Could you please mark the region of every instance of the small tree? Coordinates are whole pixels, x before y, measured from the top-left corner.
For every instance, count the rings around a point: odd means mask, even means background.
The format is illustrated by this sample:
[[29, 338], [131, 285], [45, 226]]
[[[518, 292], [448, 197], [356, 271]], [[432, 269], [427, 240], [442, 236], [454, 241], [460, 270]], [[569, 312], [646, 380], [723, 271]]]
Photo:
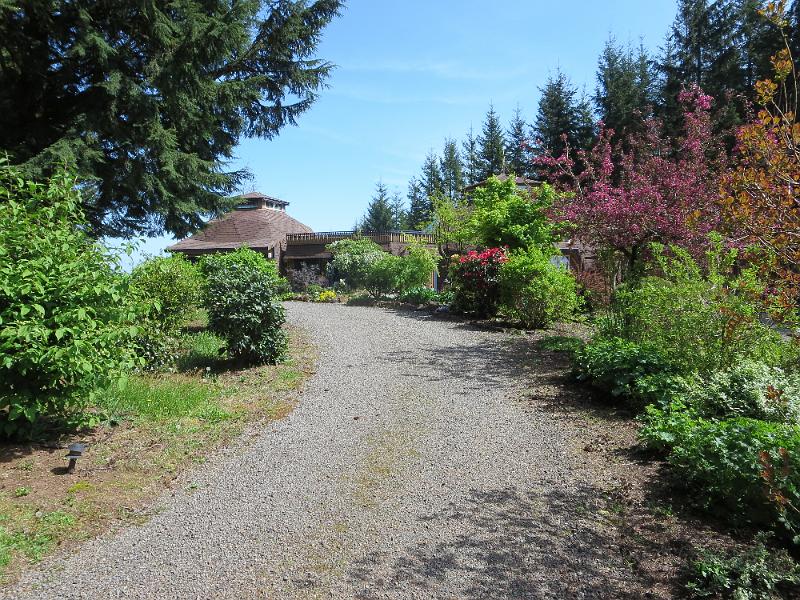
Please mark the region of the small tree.
[[334, 242], [326, 247], [334, 255], [328, 267], [328, 276], [331, 281], [343, 280], [352, 289], [358, 289], [365, 285], [370, 266], [385, 254], [381, 248], [372, 240], [365, 238], [357, 238], [355, 239], [345, 239]]
[[130, 278], [130, 293], [136, 298], [144, 302], [152, 302], [154, 306], [154, 315], [166, 332], [175, 331], [185, 322], [187, 318], [202, 302], [203, 279], [196, 265], [189, 262], [180, 254], [169, 257], [153, 257], [138, 265], [132, 272]]

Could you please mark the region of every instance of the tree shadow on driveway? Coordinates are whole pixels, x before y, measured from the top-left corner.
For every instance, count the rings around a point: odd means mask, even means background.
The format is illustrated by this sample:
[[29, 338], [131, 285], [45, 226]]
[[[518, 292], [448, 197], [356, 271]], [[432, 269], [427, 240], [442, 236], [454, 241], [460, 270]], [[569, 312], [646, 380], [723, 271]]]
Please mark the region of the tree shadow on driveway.
[[390, 597], [506, 599], [599, 598], [647, 598], [651, 582], [633, 569], [623, 547], [616, 546], [613, 528], [604, 521], [600, 491], [589, 486], [577, 487], [560, 486], [555, 489], [525, 492], [512, 488], [473, 492], [461, 502], [419, 519], [418, 529], [445, 532], [446, 538], [434, 542], [424, 541], [406, 549], [400, 557], [390, 557], [383, 551], [373, 552], [355, 564], [348, 573], [349, 584], [361, 600]]

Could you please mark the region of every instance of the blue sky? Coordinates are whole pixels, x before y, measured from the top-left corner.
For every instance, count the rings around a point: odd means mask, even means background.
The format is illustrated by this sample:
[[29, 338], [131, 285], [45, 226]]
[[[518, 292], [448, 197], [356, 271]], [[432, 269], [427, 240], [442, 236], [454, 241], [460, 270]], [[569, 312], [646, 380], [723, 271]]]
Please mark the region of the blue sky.
[[[609, 35], [656, 50], [661, 46], [675, 13], [675, 0], [498, 0], [491, 2], [472, 0], [350, 0], [342, 15], [327, 28], [318, 55], [338, 66], [314, 106], [299, 119], [298, 127], [285, 128], [276, 140], [243, 140], [233, 167], [248, 167], [255, 176], [250, 188], [290, 201], [289, 214], [318, 231], [350, 229], [363, 212], [379, 179], [405, 196], [407, 180], [417, 173], [429, 149], [440, 150], [446, 136], [462, 140], [471, 125], [478, 133], [490, 102], [506, 124], [518, 103], [527, 121], [534, 120], [540, 87], [558, 67], [589, 94], [594, 90], [597, 58]], [[171, 237], [147, 239], [140, 250], [154, 255], [172, 242]]]

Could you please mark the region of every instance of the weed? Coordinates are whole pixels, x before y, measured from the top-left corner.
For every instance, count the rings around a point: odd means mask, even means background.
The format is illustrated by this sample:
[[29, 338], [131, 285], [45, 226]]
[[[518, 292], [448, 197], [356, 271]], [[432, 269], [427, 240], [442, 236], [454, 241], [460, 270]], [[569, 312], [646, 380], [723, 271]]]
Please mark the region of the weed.
[[13, 493], [14, 497], [18, 497], [17, 498], [26, 496], [30, 494], [30, 489], [27, 487], [22, 486], [16, 488]]

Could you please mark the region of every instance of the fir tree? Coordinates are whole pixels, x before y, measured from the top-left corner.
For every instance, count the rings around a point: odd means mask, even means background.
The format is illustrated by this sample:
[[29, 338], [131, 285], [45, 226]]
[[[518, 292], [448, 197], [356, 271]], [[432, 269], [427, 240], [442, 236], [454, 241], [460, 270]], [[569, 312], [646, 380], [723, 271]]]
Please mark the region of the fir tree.
[[505, 136], [499, 118], [491, 104], [484, 122], [482, 133], [477, 142], [479, 150], [478, 155], [480, 167], [479, 180], [483, 180], [505, 171]]
[[526, 176], [530, 174], [531, 169], [528, 146], [528, 139], [526, 131], [527, 125], [523, 118], [519, 105], [517, 105], [509, 126], [507, 133], [507, 141], [505, 155], [507, 166], [509, 170], [518, 176]]
[[401, 231], [409, 228], [408, 223], [408, 213], [405, 207], [405, 202], [398, 190], [395, 190], [392, 195], [391, 199], [392, 219], [393, 217], [392, 229]]
[[544, 88], [540, 88], [541, 93], [536, 120], [531, 131], [535, 142], [535, 154], [560, 156], [565, 148], [563, 136], [565, 136], [571, 148], [585, 149], [591, 141], [593, 127], [591, 109], [587, 98], [577, 98], [577, 90], [563, 72], [557, 71], [556, 75], [549, 78]]
[[45, 176], [64, 162], [77, 169], [86, 198], [88, 216], [95, 234], [126, 235], [167, 231], [182, 236], [204, 225], [203, 216], [217, 212], [226, 204], [224, 197], [238, 188], [248, 173], [225, 169], [241, 137], [271, 138], [310, 107], [329, 74], [332, 65], [314, 57], [323, 29], [339, 12], [341, 0], [242, 0], [238, 2], [209, 2], [197, 0], [134, 2], [84, 2], [23, 0], [0, 3], [0, 150], [34, 176]]
[[376, 232], [383, 232], [390, 231], [395, 228], [395, 218], [392, 201], [390, 199], [387, 187], [382, 182], [378, 182], [376, 186], [376, 191], [368, 206], [367, 211], [361, 222], [360, 229], [365, 231]]
[[429, 200], [428, 215], [430, 214], [431, 202], [432, 199], [443, 194], [443, 182], [439, 159], [433, 150], [430, 150], [423, 164], [420, 183], [424, 196]]
[[480, 181], [481, 168], [478, 150], [478, 143], [471, 125], [470, 129], [465, 140], [462, 145], [464, 165], [464, 176], [466, 185], [470, 185]]
[[431, 219], [431, 205], [429, 200], [425, 195], [422, 186], [418, 180], [412, 177], [409, 183], [408, 188], [407, 197], [409, 201], [409, 208], [407, 218], [407, 224], [410, 229], [421, 229]]
[[607, 41], [598, 61], [597, 84], [594, 100], [599, 117], [606, 127], [615, 131], [617, 138], [624, 138], [630, 133], [640, 131], [643, 118], [649, 116], [653, 106], [654, 76], [651, 60], [642, 46], [635, 52], [632, 46], [622, 47], [612, 38]]
[[451, 200], [460, 197], [464, 184], [463, 166], [456, 142], [448, 137], [445, 142], [440, 163], [440, 167], [442, 184], [442, 190], [445, 196]]

